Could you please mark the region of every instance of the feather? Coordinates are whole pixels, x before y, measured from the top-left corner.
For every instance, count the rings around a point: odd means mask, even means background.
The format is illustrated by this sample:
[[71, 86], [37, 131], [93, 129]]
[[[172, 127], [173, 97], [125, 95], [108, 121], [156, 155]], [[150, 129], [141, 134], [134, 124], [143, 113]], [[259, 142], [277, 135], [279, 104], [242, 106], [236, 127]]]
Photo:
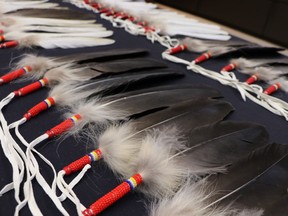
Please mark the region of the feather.
[[[280, 86], [280, 90], [281, 89], [285, 92], [287, 93], [288, 91], [288, 81], [287, 77], [288, 71], [285, 75], [287, 76], [280, 77], [273, 80], [270, 80], [268, 83], [272, 85], [276, 83], [277, 84]], [[288, 108], [286, 105], [286, 109]]]
[[255, 75], [260, 79], [264, 81], [269, 83], [269, 82], [274, 80], [280, 77], [286, 75], [284, 74], [288, 74], [288, 66], [285, 72], [284, 70], [282, 71], [278, 70], [277, 67], [257, 67], [253, 69], [241, 70], [241, 73], [245, 74], [254, 75]]
[[39, 18], [26, 17], [18, 16], [7, 15], [7, 16], [0, 18], [0, 21], [3, 23], [1, 24], [7, 27], [13, 25], [19, 25], [23, 26], [28, 25], [37, 25], [56, 26], [66, 26], [66, 27], [70, 26], [74, 26], [81, 25], [83, 28], [86, 24], [90, 25], [93, 23], [95, 23], [95, 20], [84, 20], [78, 19], [80, 20], [71, 19], [67, 20], [67, 19]]
[[90, 13], [82, 12], [78, 10], [73, 10], [70, 8], [66, 8], [60, 7], [62, 8], [55, 8], [35, 9], [24, 9], [16, 11], [17, 12], [10, 13], [10, 15], [18, 16], [31, 17], [45, 18], [64, 19], [73, 19], [76, 17], [78, 18], [76, 19], [90, 20], [94, 19], [95, 21], [95, 15]]
[[254, 216], [261, 216], [263, 212], [262, 210], [251, 209], [247, 209], [241, 210], [229, 206], [221, 207], [217, 207], [209, 209], [205, 209], [205, 205], [208, 199], [211, 194], [207, 194], [205, 186], [208, 186], [203, 182], [194, 184], [188, 179], [185, 183], [177, 192], [174, 196], [170, 197], [166, 196], [158, 201], [155, 200], [150, 206], [149, 216], [173, 216], [177, 215], [186, 216], [247, 216], [245, 215]]
[[107, 73], [111, 74], [112, 73], [126, 72], [140, 70], [146, 69], [145, 70], [149, 69], [162, 68], [167, 67], [164, 63], [160, 62], [157, 60], [146, 58], [136, 58], [132, 59], [125, 59], [117, 60], [101, 63], [93, 63], [88, 65], [93, 69], [103, 73]]
[[[104, 96], [109, 94], [107, 93], [113, 94], [115, 88], [119, 91], [128, 91], [126, 85], [136, 85], [136, 89], [140, 82], [148, 83], [159, 78], [176, 78], [177, 76], [181, 76], [184, 74], [177, 72], [166, 70], [161, 71], [152, 71], [133, 74], [130, 74], [118, 76], [113, 76], [108, 78], [98, 79], [90, 81], [78, 83], [71, 90], [71, 84], [65, 85], [66, 84], [58, 85], [53, 88], [49, 94], [49, 97], [53, 97], [58, 104], [64, 106], [68, 106], [74, 103], [81, 98], [83, 99], [88, 96], [92, 93], [99, 96], [103, 97]], [[74, 97], [69, 96], [75, 94], [82, 94], [86, 96], [80, 97], [81, 96]]]
[[280, 216], [284, 216], [286, 215], [288, 211], [287, 206], [288, 197], [287, 195], [283, 195], [283, 197], [281, 199], [274, 202], [273, 203], [273, 204], [265, 209], [264, 216], [271, 216], [275, 215]]
[[107, 37], [112, 35], [113, 33], [112, 31], [108, 31], [105, 28], [98, 24], [90, 24], [92, 25], [87, 25], [84, 27], [80, 27], [50, 26], [41, 26], [37, 25], [25, 26], [20, 26], [6, 27], [2, 28], [2, 31], [6, 34], [2, 36], [7, 40], [17, 40], [17, 39], [28, 35], [33, 33], [42, 34], [49, 33], [50, 36], [57, 36], [57, 34], [75, 36], [88, 36], [103, 37]]
[[[193, 94], [194, 90], [192, 86], [192, 88], [175, 89], [167, 90], [152, 90], [148, 92], [147, 91], [143, 93], [141, 91], [137, 93], [137, 91], [133, 92], [128, 96], [124, 94], [120, 94], [115, 96], [107, 97], [100, 100], [99, 99], [91, 98], [84, 104], [76, 105], [72, 107], [72, 113], [80, 113], [83, 117], [82, 123], [77, 127], [75, 129], [72, 133], [78, 133], [80, 129], [89, 122], [93, 122], [106, 123], [112, 121], [123, 119], [123, 120], [134, 114], [139, 114], [144, 112], [148, 110], [153, 110], [159, 108], [185, 100], [195, 97]], [[203, 92], [202, 95], [208, 94]], [[197, 94], [197, 88], [196, 90], [196, 96]], [[127, 108], [127, 103], [129, 105]]]
[[73, 67], [78, 64], [82, 65], [91, 62], [102, 62], [110, 60], [114, 60], [118, 59], [125, 58], [132, 56], [138, 56], [145, 55], [148, 51], [141, 49], [114, 49], [110, 50], [99, 52], [86, 53], [68, 55], [60, 57], [49, 57], [39, 56], [31, 54], [25, 54], [23, 58], [18, 62], [14, 65], [14, 70], [25, 67], [30, 66], [31, 70], [24, 75], [27, 77], [32, 75], [32, 78], [37, 80], [43, 77], [46, 72], [50, 69], [58, 67], [64, 65], [70, 65]]
[[[227, 42], [213, 41], [208, 41], [196, 39], [194, 39], [186, 37], [181, 42], [186, 45], [187, 45], [187, 49], [192, 52], [202, 53], [203, 52], [207, 52], [212, 49], [214, 49], [217, 47], [222, 48], [224, 52], [236, 49], [236, 48], [249, 45], [251, 43], [240, 41], [231, 41]], [[220, 54], [223, 51], [219, 51]]]
[[19, 10], [19, 9], [23, 9], [27, 8], [32, 9], [38, 9], [49, 8], [58, 6], [59, 5], [55, 3], [51, 3], [33, 4], [13, 4], [9, 3], [9, 4], [2, 2], [0, 2], [0, 13], [7, 13]]
[[17, 42], [16, 46], [21, 47], [19, 48], [29, 47], [33, 47], [37, 46], [46, 49], [60, 48], [65, 49], [71, 48], [88, 47], [107, 45], [113, 44], [115, 41], [111, 39], [93, 37], [89, 36], [81, 37], [81, 35], [77, 36], [77, 34], [71, 36], [68, 34], [63, 34], [61, 37], [61, 34], [56, 34], [49, 36], [49, 34], [34, 33], [30, 33], [32, 34], [23, 35], [23, 37], [17, 37]]
[[[221, 104], [223, 109], [219, 108], [216, 115], [210, 115], [208, 107], [211, 109], [216, 108], [217, 110], [217, 102], [203, 99], [197, 99], [192, 99], [179, 104], [170, 106], [159, 111], [143, 116], [138, 119], [130, 121], [117, 127], [113, 126], [103, 132], [100, 136], [98, 142], [94, 141], [93, 143], [99, 143], [99, 148], [103, 153], [104, 160], [108, 165], [109, 167], [116, 175], [127, 176], [132, 172], [128, 162], [135, 153], [131, 154], [129, 153], [130, 157], [127, 156], [126, 148], [131, 149], [135, 148], [143, 137], [145, 137], [148, 130], [158, 130], [160, 131], [164, 128], [175, 126], [169, 130], [180, 130], [182, 133], [186, 133], [181, 129], [186, 126], [195, 127], [199, 127], [203, 125], [215, 122], [224, 118], [232, 109], [229, 104], [225, 103]], [[199, 120], [195, 120], [201, 111], [203, 115], [207, 114], [211, 118], [203, 121]], [[101, 150], [105, 146], [105, 152]], [[185, 126], [181, 123], [186, 122]], [[202, 100], [206, 102], [201, 104]], [[187, 118], [190, 120], [185, 122]], [[115, 149], [119, 149], [116, 152]]]
[[[264, 175], [286, 157], [287, 157], [288, 151], [286, 146], [277, 144], [272, 144], [263, 147], [253, 152], [246, 157], [244, 157], [235, 163], [228, 169], [227, 174], [221, 174], [208, 177], [208, 182], [212, 183], [212, 187], [217, 193], [210, 197], [210, 204], [207, 206], [221, 205], [221, 203], [227, 204], [235, 201], [235, 197], [239, 197], [242, 191], [244, 191], [252, 185], [253, 185], [255, 181]], [[260, 198], [258, 196], [257, 202]]]
[[264, 145], [268, 144], [268, 135], [265, 129], [261, 126], [249, 123], [244, 123], [230, 122], [226, 121], [209, 125], [194, 129], [190, 132], [188, 144], [190, 148], [190, 150], [183, 153], [182, 164], [192, 170], [190, 172], [200, 175], [226, 171], [226, 166], [238, 160], [242, 157], [249, 154], [254, 150]]
[[[86, 64], [80, 67], [76, 65], [70, 64], [68, 63], [65, 65], [60, 66], [47, 71], [44, 75], [49, 81], [51, 85], [63, 82], [75, 82], [88, 80], [90, 79], [103, 78], [112, 74], [128, 72], [132, 71], [136, 72], [142, 69], [142, 70], [162, 68], [166, 67], [166, 65], [158, 61], [151, 59], [140, 59], [134, 58], [136, 59], [120, 60], [115, 60], [102, 63], [98, 65], [94, 63]], [[32, 79], [39, 79], [42, 73], [32, 73]], [[106, 84], [109, 84], [108, 78], [107, 80]]]
[[287, 195], [288, 179], [287, 165], [288, 159], [287, 155], [273, 165], [269, 170], [258, 177], [255, 181], [251, 182], [244, 188], [233, 194], [229, 198], [229, 200], [235, 200], [235, 206], [245, 208], [260, 208], [266, 211], [266, 208], [272, 207], [274, 203], [282, 199]]
[[274, 65], [272, 66], [279, 65], [286, 65], [288, 64], [288, 60], [286, 58], [280, 59], [280, 58], [256, 59], [248, 59], [244, 58], [240, 57], [242, 58], [234, 59], [230, 60], [230, 63], [235, 65], [238, 70], [245, 70], [249, 68], [253, 68], [261, 66], [265, 66], [263, 67]]

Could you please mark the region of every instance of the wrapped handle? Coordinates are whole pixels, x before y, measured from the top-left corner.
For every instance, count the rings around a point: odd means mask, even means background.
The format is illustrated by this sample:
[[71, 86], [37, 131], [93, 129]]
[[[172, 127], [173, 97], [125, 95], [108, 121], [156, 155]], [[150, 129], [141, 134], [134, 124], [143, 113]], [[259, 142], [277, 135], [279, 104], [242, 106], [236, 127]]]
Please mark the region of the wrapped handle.
[[87, 164], [91, 164], [92, 162], [100, 160], [102, 157], [102, 153], [100, 149], [97, 149], [93, 151], [79, 159], [71, 163], [67, 166], [63, 168], [65, 175], [70, 175], [70, 174], [78, 171], [83, 169]]
[[77, 121], [79, 121], [81, 118], [82, 117], [78, 114], [75, 115], [59, 124], [46, 132], [46, 133], [48, 136], [48, 138], [52, 138], [58, 136], [67, 131], [75, 125]]
[[264, 91], [265, 94], [269, 95], [275, 92], [280, 88], [280, 84], [278, 83], [275, 84], [270, 86], [265, 90]]
[[232, 63], [228, 65], [227, 65], [220, 70], [223, 71], [229, 72], [235, 69], [236, 68], [236, 64]]
[[117, 201], [128, 193], [136, 187], [142, 183], [142, 176], [139, 174], [137, 174], [132, 177], [121, 184], [105, 195], [99, 199], [94, 203], [87, 209], [83, 211], [83, 215], [88, 216], [93, 216], [97, 215], [103, 211]]
[[29, 120], [33, 117], [37, 116], [40, 113], [50, 108], [50, 107], [55, 105], [55, 101], [53, 97], [50, 97], [41, 102], [36, 105], [29, 110], [24, 115], [24, 119], [25, 117], [28, 121]]
[[245, 82], [250, 85], [251, 84], [255, 83], [258, 79], [259, 79], [257, 75], [253, 75], [249, 77]]
[[18, 78], [31, 71], [33, 69], [29, 66], [26, 66], [11, 72], [7, 74], [2, 76], [0, 79], [2, 83], [7, 83]]
[[10, 41], [0, 44], [0, 49], [9, 48], [15, 47], [19, 45], [19, 42], [17, 41]]
[[43, 78], [43, 79], [37, 81], [20, 89], [16, 91], [14, 91], [15, 96], [17, 97], [24, 96], [38, 90], [39, 89], [47, 85], [48, 85], [48, 80], [47, 78]]
[[193, 62], [196, 64], [202, 63], [203, 62], [211, 58], [211, 54], [207, 52], [208, 53], [205, 53], [196, 58]]
[[171, 54], [175, 54], [183, 51], [187, 49], [187, 46], [183, 44], [178, 46], [177, 46], [168, 50], [168, 53]]

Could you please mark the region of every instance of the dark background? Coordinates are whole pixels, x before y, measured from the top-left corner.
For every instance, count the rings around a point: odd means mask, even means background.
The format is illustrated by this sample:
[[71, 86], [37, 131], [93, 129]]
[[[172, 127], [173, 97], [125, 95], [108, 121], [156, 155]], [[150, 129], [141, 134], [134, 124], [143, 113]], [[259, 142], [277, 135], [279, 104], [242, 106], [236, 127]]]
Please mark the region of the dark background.
[[[62, 49], [46, 50], [41, 49], [29, 50], [20, 50], [14, 49], [0, 50], [0, 62], [1, 74], [9, 73], [9, 64], [11, 60], [24, 54], [29, 52], [38, 53], [42, 55], [59, 56], [70, 53], [76, 53], [98, 51], [115, 48], [145, 48], [150, 50], [150, 57], [157, 59], [164, 62], [172, 69], [182, 71], [186, 74], [185, 78], [173, 82], [178, 85], [191, 84], [201, 84], [212, 86], [220, 91], [224, 95], [224, 100], [228, 101], [235, 107], [235, 111], [227, 117], [227, 120], [248, 121], [257, 123], [262, 125], [268, 130], [271, 140], [280, 143], [286, 144], [288, 140], [287, 137], [288, 125], [284, 118], [273, 114], [250, 101], [244, 102], [241, 98], [237, 90], [224, 86], [217, 82], [192, 72], [186, 70], [184, 66], [167, 62], [161, 59], [161, 54], [165, 49], [157, 43], [153, 44], [144, 37], [130, 35], [122, 29], [114, 29], [111, 24], [103, 20], [96, 14], [97, 22], [103, 23], [108, 29], [112, 29], [115, 33], [113, 37], [116, 41], [114, 45], [92, 48], [60, 50]], [[80, 139], [70, 137], [64, 140], [54, 139], [43, 143], [37, 146], [37, 149], [53, 163], [57, 171], [61, 169], [70, 162], [82, 156], [93, 149], [93, 145], [85, 137]], [[101, 162], [94, 164], [81, 182], [74, 190], [84, 205], [88, 206], [100, 197], [120, 183], [109, 169]], [[20, 131], [29, 142], [34, 139], [63, 120], [63, 109], [52, 108], [50, 111], [43, 113], [23, 126]], [[132, 216], [136, 215], [143, 216], [147, 215], [144, 196], [134, 191], [101, 214], [104, 216]], [[47, 95], [49, 89], [44, 89], [25, 97], [15, 100], [4, 109], [4, 114], [8, 122], [12, 122], [21, 118], [24, 112], [37, 103], [43, 100]], [[56, 216], [60, 215], [54, 207], [40, 187], [35, 183], [33, 186], [35, 193], [36, 199], [44, 215], [51, 215]], [[0, 149], [0, 189], [12, 180], [11, 166]], [[11, 216], [14, 212], [15, 204], [13, 190], [0, 198], [0, 215]], [[218, 71], [229, 62], [229, 57], [225, 58], [213, 59], [203, 64], [203, 67]], [[0, 87], [0, 97], [3, 98], [10, 92], [29, 83], [14, 82]], [[41, 171], [47, 181], [51, 181], [51, 171], [43, 164]], [[76, 215], [74, 206], [68, 201], [62, 205], [69, 211], [71, 215]], [[179, 55], [180, 57], [191, 60], [198, 55], [186, 52]], [[286, 93], [279, 91], [274, 96], [288, 101]], [[21, 211], [21, 215], [26, 216], [31, 215], [28, 209], [26, 208]], [[238, 78], [244, 81], [247, 77], [237, 73]]]
[[234, 1], [226, 0], [180, 0], [182, 1], [172, 0], [167, 1], [163, 0], [156, 0], [156, 2], [177, 8], [184, 11], [207, 18], [245, 32], [270, 41], [288, 48], [288, 31], [287, 27], [288, 13], [288, 0], [232, 0]]

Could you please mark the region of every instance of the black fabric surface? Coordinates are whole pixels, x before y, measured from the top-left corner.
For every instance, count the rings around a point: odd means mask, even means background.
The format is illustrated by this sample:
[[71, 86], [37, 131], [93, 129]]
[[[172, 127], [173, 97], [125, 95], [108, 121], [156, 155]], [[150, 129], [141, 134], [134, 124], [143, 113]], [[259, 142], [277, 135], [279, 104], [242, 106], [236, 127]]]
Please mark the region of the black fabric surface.
[[[64, 54], [98, 51], [115, 48], [144, 48], [150, 50], [149, 57], [163, 61], [172, 69], [182, 71], [186, 74], [185, 78], [179, 79], [172, 82], [178, 85], [193, 84], [201, 84], [212, 86], [220, 91], [224, 95], [224, 100], [228, 101], [235, 107], [235, 111], [227, 117], [228, 120], [247, 121], [258, 123], [266, 127], [270, 135], [271, 141], [286, 144], [288, 140], [287, 132], [288, 130], [288, 125], [283, 117], [277, 116], [249, 100], [245, 102], [241, 99], [240, 95], [237, 90], [222, 85], [215, 81], [192, 72], [186, 70], [184, 66], [168, 62], [161, 59], [161, 53], [166, 49], [157, 43], [153, 44], [145, 38], [141, 36], [133, 36], [121, 29], [114, 29], [111, 24], [103, 20], [96, 14], [97, 22], [102, 23], [109, 29], [114, 31], [115, 44], [107, 46], [91, 48], [60, 50], [62, 49], [46, 50], [41, 49], [29, 50], [20, 50], [14, 49], [0, 50], [0, 63], [1, 75], [9, 72], [11, 60], [15, 60], [24, 53], [38, 53], [42, 55], [56, 56], [60, 56]], [[120, 183], [104, 163], [100, 162], [92, 164], [92, 169], [87, 173], [82, 181], [76, 186], [75, 191], [84, 205], [88, 207], [91, 204], [97, 199], [115, 187]], [[64, 140], [53, 139], [39, 145], [37, 149], [53, 163], [57, 171], [69, 163], [82, 156], [93, 149], [93, 144], [84, 138], [75, 140], [72, 136]], [[21, 132], [26, 139], [30, 141], [42, 134], [47, 130], [64, 120], [63, 111], [53, 107], [50, 111], [43, 113], [20, 128]], [[147, 215], [146, 206], [144, 201], [147, 201], [143, 195], [136, 192], [132, 192], [105, 211], [100, 215], [107, 216], [130, 216], [134, 215], [143, 216]], [[24, 112], [37, 103], [43, 100], [47, 95], [49, 89], [43, 89], [28, 96], [12, 101], [3, 111], [6, 118], [9, 123], [13, 122], [21, 118]], [[34, 183], [35, 196], [38, 204], [44, 215], [51, 215], [56, 216], [61, 215], [53, 205], [49, 199], [38, 185]], [[14, 191], [11, 191], [0, 198], [0, 215], [4, 215], [8, 216], [13, 215], [16, 204], [14, 197]], [[11, 166], [0, 149], [0, 188], [11, 182], [12, 177]], [[203, 67], [218, 71], [228, 63], [229, 57], [212, 59], [203, 63]], [[0, 87], [0, 95], [1, 99], [5, 97], [10, 92], [28, 84], [30, 82], [14, 82]], [[51, 181], [51, 170], [45, 165], [41, 167], [41, 172], [48, 181]], [[67, 200], [63, 205], [71, 215], [76, 215], [74, 205]], [[186, 52], [178, 55], [190, 61], [198, 55]], [[281, 91], [274, 94], [278, 98], [288, 101], [287, 94]], [[20, 215], [26, 216], [31, 215], [27, 207], [22, 210]], [[246, 76], [239, 74], [240, 80], [246, 80]]]

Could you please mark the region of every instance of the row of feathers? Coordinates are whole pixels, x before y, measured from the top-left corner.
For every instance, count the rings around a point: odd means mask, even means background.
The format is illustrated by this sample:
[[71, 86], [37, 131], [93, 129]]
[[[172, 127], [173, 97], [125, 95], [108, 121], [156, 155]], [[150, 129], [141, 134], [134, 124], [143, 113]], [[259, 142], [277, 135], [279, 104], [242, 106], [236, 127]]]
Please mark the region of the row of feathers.
[[[250, 123], [222, 121], [233, 109], [229, 103], [218, 99], [222, 96], [214, 89], [198, 86], [177, 87], [173, 86], [161, 86], [144, 89], [139, 89], [139, 80], [147, 86], [147, 81], [166, 76], [174, 79], [184, 75], [180, 73], [168, 70], [164, 64], [151, 59], [141, 57], [148, 51], [139, 50], [110, 50], [102, 52], [66, 56], [57, 58], [41, 57], [41, 63], [44, 67], [30, 65], [35, 70], [33, 74], [27, 73], [33, 78], [47, 77], [51, 83], [49, 96], [55, 97], [58, 104], [64, 106], [70, 106], [70, 113], [80, 113], [84, 119], [72, 133], [80, 133], [85, 125], [93, 123], [85, 134], [92, 136], [93, 143], [100, 143], [94, 148], [100, 148], [103, 154], [103, 159], [113, 172], [122, 179], [128, 178], [135, 173], [141, 173], [144, 183], [139, 186], [139, 190], [148, 196], [155, 199], [149, 214], [154, 216], [159, 215], [223, 215], [227, 216], [244, 215], [268, 215], [269, 209], [285, 198], [285, 182], [281, 191], [275, 191], [275, 203], [267, 205], [268, 201], [266, 196], [257, 199], [257, 203], [244, 200], [249, 196], [256, 196], [255, 187], [266, 183], [267, 173], [285, 165], [285, 159], [287, 155], [287, 147], [277, 144], [269, 144], [267, 133], [263, 127]], [[269, 195], [280, 184], [276, 183], [266, 188]], [[77, 101], [66, 96], [72, 92], [77, 95]], [[286, 176], [282, 174], [278, 176], [272, 175], [272, 179]], [[26, 60], [21, 60], [17, 65], [26, 64]], [[115, 94], [114, 88], [118, 92], [120, 87], [122, 93]], [[30, 55], [25, 58], [37, 59]], [[84, 99], [79, 103], [79, 97]], [[130, 58], [136, 54], [137, 58]], [[131, 88], [127, 88], [127, 82]]]
[[[136, 172], [142, 173], [144, 181], [143, 185], [139, 186], [139, 190], [148, 196], [156, 199], [149, 214], [154, 216], [197, 215], [220, 215], [229, 216], [256, 215], [272, 215], [276, 211], [285, 213], [285, 206], [279, 208], [278, 204], [286, 199], [286, 185], [284, 180], [280, 181], [279, 177], [285, 179], [285, 162], [287, 155], [287, 147], [277, 144], [269, 144], [266, 131], [260, 126], [249, 123], [241, 123], [222, 121], [233, 109], [229, 103], [219, 100], [221, 96], [216, 90], [205, 87], [193, 86], [184, 87], [166, 86], [152, 87], [148, 89], [138, 89], [139, 83], [147, 85], [149, 81], [161, 78], [169, 79], [184, 76], [180, 72], [170, 71], [161, 63], [154, 60], [141, 57], [145, 50], [111, 50], [106, 52], [106, 57], [114, 61], [101, 62], [105, 53], [94, 53], [56, 58], [38, 57], [29, 55], [19, 62], [18, 66], [22, 67], [27, 65], [31, 66], [34, 73], [28, 73], [26, 77], [32, 74], [33, 80], [45, 76], [49, 81], [51, 89], [49, 96], [54, 98], [57, 104], [70, 107], [70, 113], [81, 113], [83, 120], [70, 133], [81, 133], [85, 125], [92, 124], [86, 134], [91, 134], [103, 152], [103, 158], [110, 168], [122, 179], [128, 178]], [[256, 197], [262, 190], [264, 184], [267, 194], [275, 196], [273, 204], [267, 196]], [[5, 124], [1, 121], [4, 134], [9, 137], [9, 130], [5, 129]], [[270, 176], [269, 171], [273, 172], [280, 169], [284, 172]], [[276, 179], [280, 182], [267, 186], [271, 179]], [[250, 196], [254, 196], [256, 203], [246, 199]], [[132, 155], [138, 155], [135, 161], [131, 159]], [[78, 96], [73, 98], [68, 96], [72, 94]], [[120, 120], [126, 124], [116, 124]], [[281, 191], [274, 190], [280, 186]], [[138, 55], [139, 58], [130, 58]], [[131, 57], [126, 59], [122, 56]]]

